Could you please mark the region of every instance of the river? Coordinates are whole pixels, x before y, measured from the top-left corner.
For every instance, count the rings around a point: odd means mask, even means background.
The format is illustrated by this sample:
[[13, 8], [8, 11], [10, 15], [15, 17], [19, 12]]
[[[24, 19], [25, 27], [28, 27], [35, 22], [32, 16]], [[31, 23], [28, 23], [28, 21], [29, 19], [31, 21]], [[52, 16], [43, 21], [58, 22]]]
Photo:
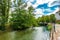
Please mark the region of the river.
[[49, 40], [49, 32], [44, 29], [46, 28], [42, 27], [34, 27], [34, 30], [31, 30], [19, 31], [8, 32], [0, 33], [0, 40]]

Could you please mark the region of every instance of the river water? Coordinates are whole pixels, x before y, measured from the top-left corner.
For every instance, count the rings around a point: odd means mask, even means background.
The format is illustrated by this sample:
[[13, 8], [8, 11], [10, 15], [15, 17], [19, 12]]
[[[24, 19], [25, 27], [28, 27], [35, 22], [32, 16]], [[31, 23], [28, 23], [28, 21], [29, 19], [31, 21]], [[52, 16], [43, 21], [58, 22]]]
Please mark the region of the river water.
[[8, 32], [0, 33], [0, 40], [49, 40], [49, 32], [44, 29], [46, 28], [42, 27], [35, 27], [34, 30], [30, 30], [20, 31], [16, 32], [18, 31]]

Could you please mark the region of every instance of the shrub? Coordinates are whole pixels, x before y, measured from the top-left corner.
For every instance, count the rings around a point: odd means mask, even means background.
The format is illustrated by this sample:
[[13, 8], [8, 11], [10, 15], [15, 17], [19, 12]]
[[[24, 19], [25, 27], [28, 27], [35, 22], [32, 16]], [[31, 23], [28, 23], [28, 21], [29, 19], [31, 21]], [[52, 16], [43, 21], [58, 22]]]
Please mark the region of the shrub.
[[51, 31], [52, 27], [52, 24], [48, 24], [47, 26], [47, 30], [50, 31]]

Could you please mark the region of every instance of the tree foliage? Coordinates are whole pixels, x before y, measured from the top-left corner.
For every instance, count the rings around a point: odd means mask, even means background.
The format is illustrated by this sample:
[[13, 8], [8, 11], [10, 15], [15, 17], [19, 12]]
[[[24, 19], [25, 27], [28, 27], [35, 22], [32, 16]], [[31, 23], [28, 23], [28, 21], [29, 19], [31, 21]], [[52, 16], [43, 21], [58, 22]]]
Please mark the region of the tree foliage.
[[[34, 16], [33, 11], [34, 10], [32, 6], [29, 7], [28, 10], [25, 10], [26, 5], [27, 7], [26, 3], [24, 3], [26, 4], [22, 3], [22, 0], [18, 0], [16, 4], [16, 1], [14, 1], [14, 6], [13, 4], [14, 10], [11, 15], [13, 17], [10, 19], [11, 21], [10, 20], [11, 24], [12, 22], [11, 27], [13, 27], [13, 29], [23, 29], [31, 27], [37, 25], [36, 22], [36, 20]], [[24, 4], [24, 5], [23, 6], [23, 4]]]
[[49, 15], [48, 17], [48, 15], [40, 17], [38, 19], [39, 22], [47, 22], [47, 23], [51, 22], [55, 22], [56, 20], [55, 15], [53, 14]]
[[5, 27], [5, 25], [8, 21], [9, 13], [10, 8], [10, 4], [11, 0], [0, 0], [0, 25], [1, 27]]

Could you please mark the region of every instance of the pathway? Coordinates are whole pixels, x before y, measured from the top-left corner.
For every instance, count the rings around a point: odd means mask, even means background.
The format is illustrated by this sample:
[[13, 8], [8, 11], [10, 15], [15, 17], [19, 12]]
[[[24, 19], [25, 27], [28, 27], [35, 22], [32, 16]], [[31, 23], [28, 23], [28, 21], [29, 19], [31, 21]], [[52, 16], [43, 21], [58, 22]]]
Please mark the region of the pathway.
[[51, 32], [51, 36], [50, 40], [60, 40], [60, 24], [55, 24], [55, 33], [53, 28]]
[[57, 39], [55, 40], [60, 40], [60, 24], [56, 24], [55, 27], [56, 25], [56, 37]]

